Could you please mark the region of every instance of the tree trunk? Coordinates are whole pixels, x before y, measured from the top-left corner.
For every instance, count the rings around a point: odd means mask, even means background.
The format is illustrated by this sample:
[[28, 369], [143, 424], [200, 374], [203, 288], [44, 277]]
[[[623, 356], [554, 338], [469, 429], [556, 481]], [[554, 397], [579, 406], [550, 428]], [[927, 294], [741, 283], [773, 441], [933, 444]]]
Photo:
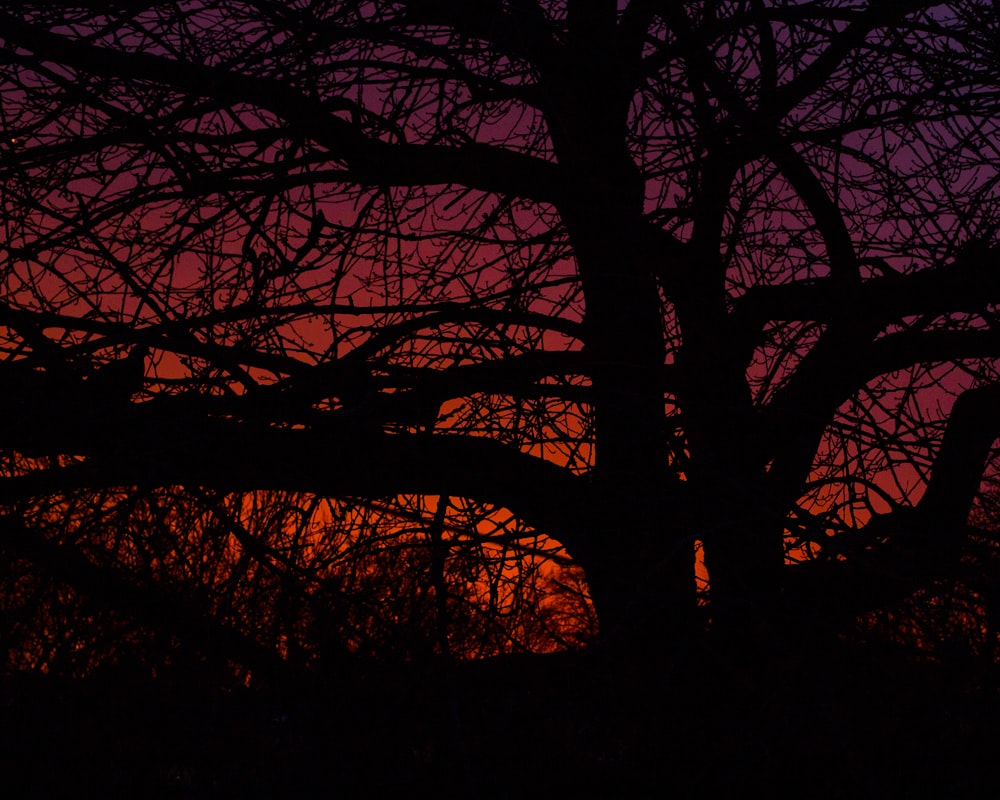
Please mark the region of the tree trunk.
[[689, 533], [671, 519], [677, 515], [668, 482], [663, 375], [665, 356], [662, 301], [643, 245], [645, 184], [624, 141], [632, 93], [619, 66], [615, 3], [578, 4], [572, 8], [563, 60], [546, 75], [548, 120], [560, 168], [571, 186], [558, 206], [572, 241], [586, 304], [585, 337], [593, 387], [596, 441], [590, 545], [580, 554], [598, 613], [602, 639], [655, 647], [690, 624], [695, 608], [694, 549]]
[[[568, 223], [576, 229], [577, 255], [587, 303], [586, 346], [591, 361], [596, 423], [596, 443], [591, 550], [585, 566], [598, 611], [603, 639], [627, 639], [637, 646], [661, 646], [663, 637], [671, 637], [690, 627], [695, 609], [694, 553], [692, 536], [679, 517], [670, 487], [665, 436], [663, 371], [665, 358], [661, 304], [655, 279], [645, 270], [635, 242], [635, 229], [623, 211], [640, 204], [626, 202], [590, 205]], [[623, 184], [622, 175], [605, 175], [601, 183], [607, 197], [610, 187]]]

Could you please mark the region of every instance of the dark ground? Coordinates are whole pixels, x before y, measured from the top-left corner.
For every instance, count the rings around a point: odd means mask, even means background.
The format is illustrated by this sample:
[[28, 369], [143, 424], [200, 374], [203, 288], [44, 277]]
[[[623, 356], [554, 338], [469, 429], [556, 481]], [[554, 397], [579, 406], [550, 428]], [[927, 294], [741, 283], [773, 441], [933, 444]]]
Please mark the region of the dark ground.
[[908, 654], [889, 649], [836, 647], [804, 657], [747, 660], [710, 644], [678, 663], [648, 655], [637, 665], [611, 662], [594, 653], [496, 659], [452, 668], [364, 664], [342, 674], [254, 690], [210, 691], [198, 676], [166, 675], [154, 681], [123, 669], [85, 681], [57, 681], [41, 675], [18, 675], [3, 682], [0, 796], [39, 798], [288, 798], [424, 796], [475, 798], [610, 797], [702, 798], [758, 796], [821, 797], [994, 797], [1000, 789], [1000, 708], [991, 667], [974, 661], [946, 667], [917, 662]]

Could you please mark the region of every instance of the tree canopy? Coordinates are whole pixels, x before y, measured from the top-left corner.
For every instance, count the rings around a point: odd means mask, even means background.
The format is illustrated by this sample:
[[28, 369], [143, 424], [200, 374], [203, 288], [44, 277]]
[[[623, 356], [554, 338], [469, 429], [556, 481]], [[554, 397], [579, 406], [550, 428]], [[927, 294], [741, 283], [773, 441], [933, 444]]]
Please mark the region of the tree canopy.
[[[583, 647], [670, 647], [703, 627], [782, 637], [809, 625], [842, 632], [899, 613], [905, 600], [947, 594], [951, 627], [990, 614], [993, 447], [1000, 421], [1000, 173], [1000, 23], [992, 3], [877, 0], [691, 2], [584, 0], [21, 1], [0, 3], [0, 447], [6, 666], [85, 672], [129, 646], [157, 661], [169, 639], [250, 672], [338, 659], [338, 653], [479, 655]], [[969, 636], [992, 653], [995, 643], [976, 620]]]

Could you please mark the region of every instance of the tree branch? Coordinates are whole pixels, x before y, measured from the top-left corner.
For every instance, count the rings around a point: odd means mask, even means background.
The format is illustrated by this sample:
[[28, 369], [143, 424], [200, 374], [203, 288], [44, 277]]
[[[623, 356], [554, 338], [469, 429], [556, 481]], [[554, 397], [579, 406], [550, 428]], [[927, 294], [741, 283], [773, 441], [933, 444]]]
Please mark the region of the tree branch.
[[84, 462], [64, 468], [43, 470], [0, 481], [0, 501], [5, 502], [65, 489], [122, 486], [200, 485], [227, 491], [286, 489], [340, 497], [447, 493], [505, 506], [526, 521], [548, 531], [571, 547], [585, 535], [588, 503], [587, 481], [556, 465], [485, 438], [457, 435], [385, 434], [330, 415], [330, 422], [307, 429], [280, 429], [264, 425], [174, 412], [175, 404], [150, 402], [114, 407], [80, 404], [76, 398], [50, 398], [47, 404], [4, 408], [0, 446], [28, 454], [73, 454], [87, 457]]
[[355, 124], [335, 115], [340, 105], [334, 100], [323, 101], [307, 97], [282, 82], [263, 77], [236, 74], [224, 68], [183, 62], [152, 54], [118, 51], [85, 43], [38, 28], [10, 14], [0, 13], [0, 30], [6, 43], [31, 50], [37, 55], [77, 69], [112, 78], [129, 77], [199, 97], [210, 97], [230, 104], [247, 103], [271, 111], [329, 150], [332, 157], [344, 160], [351, 166], [351, 177], [360, 184], [401, 186], [457, 183], [482, 190], [548, 202], [556, 202], [564, 193], [562, 173], [556, 165], [539, 158], [485, 144], [471, 143], [460, 146], [392, 144], [367, 137]]
[[735, 327], [754, 338], [767, 322], [774, 320], [810, 320], [830, 322], [846, 316], [880, 318], [889, 321], [910, 315], [951, 313], [980, 310], [992, 303], [1000, 302], [1000, 272], [995, 267], [1000, 247], [971, 247], [951, 263], [906, 275], [895, 273], [871, 279], [853, 288], [839, 288], [824, 280], [754, 287], [735, 301], [731, 315]]

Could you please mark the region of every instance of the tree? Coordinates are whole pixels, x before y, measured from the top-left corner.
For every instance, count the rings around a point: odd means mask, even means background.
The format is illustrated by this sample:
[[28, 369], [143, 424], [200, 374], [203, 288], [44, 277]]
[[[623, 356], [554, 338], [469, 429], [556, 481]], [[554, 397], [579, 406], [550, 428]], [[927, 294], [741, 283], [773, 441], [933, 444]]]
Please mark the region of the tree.
[[[0, 3], [3, 210], [0, 444], [5, 453], [3, 536], [13, 581], [49, 568], [83, 591], [98, 584], [132, 610], [151, 590], [184, 599], [159, 623], [187, 630], [205, 609], [230, 635], [264, 586], [270, 622], [223, 640], [235, 659], [259, 659], [264, 626], [283, 660], [322, 627], [362, 648], [366, 636], [339, 603], [351, 576], [380, 576], [356, 597], [376, 607], [407, 574], [421, 576], [403, 604], [364, 620], [439, 619], [422, 631], [433, 650], [493, 640], [482, 624], [513, 602], [521, 616], [488, 651], [583, 643], [589, 623], [581, 589], [552, 565], [568, 559], [583, 569], [608, 649], [676, 643], [705, 624], [756, 641], [764, 628], [786, 636], [807, 618], [837, 629], [967, 569], [971, 552], [992, 553], [993, 539], [968, 535], [967, 519], [991, 459], [1000, 386], [997, 129], [1000, 21], [987, 2], [770, 2], [348, 0], [77, 3]], [[372, 540], [425, 548], [417, 560], [375, 557]], [[200, 580], [202, 597], [170, 582], [229, 561], [233, 571]], [[454, 616], [484, 586], [493, 587], [466, 635]], [[710, 590], [699, 594], [697, 553], [703, 552]], [[238, 613], [225, 604], [238, 591], [249, 592]], [[305, 617], [279, 604], [311, 602]], [[540, 616], [547, 595], [566, 604]], [[537, 632], [518, 644], [513, 629]]]

